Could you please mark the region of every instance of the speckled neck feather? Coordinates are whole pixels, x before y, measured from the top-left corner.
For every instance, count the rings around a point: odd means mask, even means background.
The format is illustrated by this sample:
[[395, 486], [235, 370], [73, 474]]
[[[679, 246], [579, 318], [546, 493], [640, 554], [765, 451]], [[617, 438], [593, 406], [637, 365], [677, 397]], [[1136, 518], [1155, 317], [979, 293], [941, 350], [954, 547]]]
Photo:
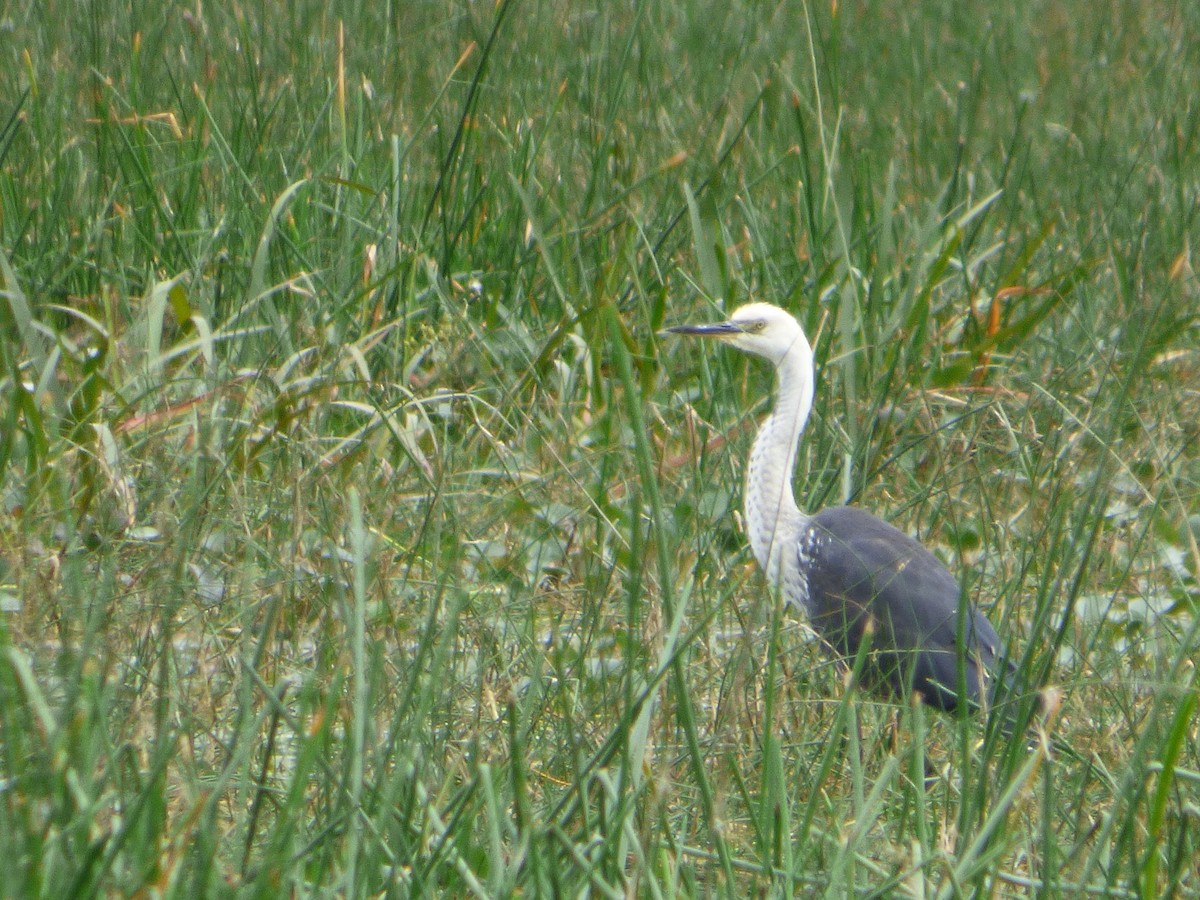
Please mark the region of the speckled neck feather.
[[776, 365], [777, 393], [774, 410], [762, 424], [753, 446], [747, 471], [745, 494], [745, 514], [749, 540], [754, 554], [771, 584], [779, 586], [786, 549], [792, 546], [809, 519], [799, 508], [793, 492], [792, 481], [799, 440], [811, 410], [813, 398], [812, 353], [806, 339], [801, 334], [797, 339], [799, 344]]

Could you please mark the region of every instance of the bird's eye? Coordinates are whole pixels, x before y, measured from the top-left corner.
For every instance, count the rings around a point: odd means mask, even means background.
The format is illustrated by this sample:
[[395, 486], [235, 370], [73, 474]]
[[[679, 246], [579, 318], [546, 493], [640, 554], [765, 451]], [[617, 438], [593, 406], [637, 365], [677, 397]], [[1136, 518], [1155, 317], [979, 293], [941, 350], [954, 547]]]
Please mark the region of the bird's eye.
[[756, 320], [748, 323], [748, 330], [757, 333], [762, 331], [767, 323], [763, 320]]

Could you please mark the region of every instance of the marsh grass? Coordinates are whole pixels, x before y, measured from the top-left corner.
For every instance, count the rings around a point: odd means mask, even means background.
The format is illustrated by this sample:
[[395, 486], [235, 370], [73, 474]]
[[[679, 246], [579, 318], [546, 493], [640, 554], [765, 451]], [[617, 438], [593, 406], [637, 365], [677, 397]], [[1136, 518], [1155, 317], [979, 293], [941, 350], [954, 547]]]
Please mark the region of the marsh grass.
[[[0, 92], [0, 727], [0, 893], [5, 896], [182, 895], [908, 895], [1172, 896], [1196, 893], [1200, 767], [1196, 731], [1196, 280], [1189, 251], [1196, 233], [1199, 37], [1184, 4], [1120, 7], [1105, 21], [1077, 4], [999, 12], [969, 4], [907, 11], [726, 3], [569, 5], [502, 0], [495, 4], [176, 6], [144, 20], [124, 6], [45, 3], [6, 16]], [[761, 581], [739, 530], [741, 466], [770, 389], [769, 372], [735, 355], [659, 341], [663, 324], [709, 317], [753, 297], [794, 309], [814, 340], [821, 385], [797, 473], [801, 505], [859, 502], [927, 542], [987, 611], [1031, 682], [1054, 687], [1062, 701], [1026, 746], [985, 721], [940, 717], [857, 693]]]

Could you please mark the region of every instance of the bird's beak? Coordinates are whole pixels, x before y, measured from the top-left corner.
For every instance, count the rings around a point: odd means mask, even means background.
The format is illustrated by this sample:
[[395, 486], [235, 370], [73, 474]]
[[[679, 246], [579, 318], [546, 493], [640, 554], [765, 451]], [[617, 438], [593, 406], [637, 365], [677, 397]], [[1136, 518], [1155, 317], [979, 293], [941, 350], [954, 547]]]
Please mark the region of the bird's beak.
[[713, 337], [731, 337], [743, 333], [743, 328], [731, 321], [717, 323], [673, 326], [664, 330], [663, 334], [677, 334]]

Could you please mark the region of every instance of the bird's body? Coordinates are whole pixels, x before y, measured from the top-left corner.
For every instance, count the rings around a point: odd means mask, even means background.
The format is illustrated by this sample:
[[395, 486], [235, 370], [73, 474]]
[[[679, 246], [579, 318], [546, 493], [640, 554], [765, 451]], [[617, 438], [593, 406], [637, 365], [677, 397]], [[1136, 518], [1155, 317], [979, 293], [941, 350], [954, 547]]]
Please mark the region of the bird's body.
[[745, 483], [745, 522], [752, 551], [771, 584], [779, 589], [787, 602], [805, 610], [815, 631], [834, 653], [852, 665], [862, 653], [867, 682], [897, 695], [915, 694], [931, 706], [950, 711], [965, 701], [973, 709], [990, 703], [996, 683], [1012, 684], [1013, 667], [1002, 666], [999, 638], [987, 618], [963, 597], [959, 584], [937, 558], [914, 539], [867, 512], [853, 507], [834, 507], [809, 516], [797, 506], [791, 484], [798, 444], [812, 406], [814, 373], [811, 348], [798, 322], [788, 313], [769, 304], [757, 303], [741, 307], [723, 324], [672, 327], [671, 332], [715, 337], [771, 362], [778, 376], [775, 409], [763, 422], [752, 449]]
[[927, 704], [946, 711], [956, 710], [963, 695], [971, 706], [980, 706], [989, 680], [999, 666], [1000, 642], [993, 626], [977, 608], [961, 600], [960, 586], [936, 557], [909, 536], [859, 508], [835, 507], [815, 514], [800, 541], [799, 554], [807, 554], [807, 611], [814, 628], [839, 656], [854, 660], [866, 635], [870, 635], [866, 674], [898, 696], [915, 691]]

